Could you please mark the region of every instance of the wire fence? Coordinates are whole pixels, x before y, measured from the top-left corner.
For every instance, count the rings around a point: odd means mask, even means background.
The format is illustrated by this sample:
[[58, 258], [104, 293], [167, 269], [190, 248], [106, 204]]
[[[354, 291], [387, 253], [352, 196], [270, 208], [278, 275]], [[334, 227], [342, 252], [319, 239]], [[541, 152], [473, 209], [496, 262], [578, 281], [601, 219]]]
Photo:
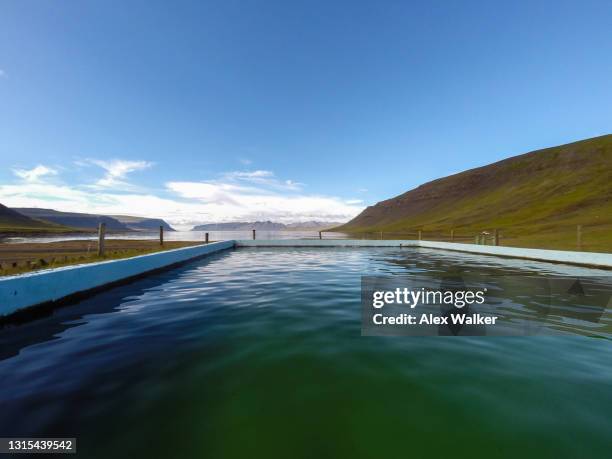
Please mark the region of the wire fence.
[[550, 226], [536, 229], [526, 229], [519, 227], [476, 229], [462, 229], [436, 230], [418, 229], [402, 231], [382, 231], [350, 232], [340, 233], [323, 231], [317, 236], [321, 239], [406, 240], [422, 240], [485, 245], [562, 250], [612, 253], [612, 225], [591, 224], [575, 225]]

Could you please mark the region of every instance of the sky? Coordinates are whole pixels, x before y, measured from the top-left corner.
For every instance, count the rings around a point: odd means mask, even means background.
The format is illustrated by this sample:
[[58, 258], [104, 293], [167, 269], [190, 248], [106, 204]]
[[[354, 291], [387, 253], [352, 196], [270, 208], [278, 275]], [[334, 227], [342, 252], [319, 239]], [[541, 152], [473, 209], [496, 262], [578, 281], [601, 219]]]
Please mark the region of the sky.
[[347, 221], [367, 206], [402, 193], [428, 181], [525, 152], [610, 133], [612, 118], [612, 2], [608, 1], [255, 1], [68, 1], [0, 0], [0, 203], [13, 207], [41, 207], [69, 211], [160, 217], [181, 228], [205, 222], [269, 220], [287, 222], [314, 220]]

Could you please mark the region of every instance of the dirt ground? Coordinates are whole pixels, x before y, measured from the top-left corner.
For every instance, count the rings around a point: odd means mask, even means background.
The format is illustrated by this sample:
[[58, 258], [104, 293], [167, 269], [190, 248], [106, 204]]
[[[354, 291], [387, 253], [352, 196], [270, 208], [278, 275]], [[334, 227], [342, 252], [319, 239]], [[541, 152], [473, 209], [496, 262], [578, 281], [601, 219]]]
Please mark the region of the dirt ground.
[[44, 243], [0, 243], [0, 275], [7, 275], [23, 273], [41, 269], [113, 259], [126, 258], [142, 254], [202, 244], [202, 241], [166, 241], [162, 247], [157, 240], [121, 240], [107, 239], [105, 243], [105, 254], [102, 258], [97, 256], [97, 241], [78, 240]]

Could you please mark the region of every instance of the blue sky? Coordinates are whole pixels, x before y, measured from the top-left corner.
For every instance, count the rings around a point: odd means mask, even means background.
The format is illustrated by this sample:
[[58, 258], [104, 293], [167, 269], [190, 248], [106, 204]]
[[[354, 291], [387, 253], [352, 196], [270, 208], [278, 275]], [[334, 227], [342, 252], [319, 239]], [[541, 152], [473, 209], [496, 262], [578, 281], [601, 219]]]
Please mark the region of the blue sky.
[[280, 2], [268, 1], [5, 1], [0, 2], [0, 203], [11, 206], [53, 207], [61, 210], [124, 213], [163, 217], [180, 226], [198, 222], [263, 219], [286, 221], [348, 219], [365, 207], [433, 179], [531, 150], [609, 133], [612, 119], [612, 3], [608, 1], [482, 1]]

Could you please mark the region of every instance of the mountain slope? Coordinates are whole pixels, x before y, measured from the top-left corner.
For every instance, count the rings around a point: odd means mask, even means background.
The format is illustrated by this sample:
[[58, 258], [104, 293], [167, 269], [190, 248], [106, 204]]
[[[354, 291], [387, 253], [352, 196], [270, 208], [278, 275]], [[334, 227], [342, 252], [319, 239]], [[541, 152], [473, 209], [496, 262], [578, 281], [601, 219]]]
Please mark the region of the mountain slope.
[[43, 221], [33, 218], [31, 218], [20, 213], [1, 204], [0, 205], [0, 231], [18, 231], [22, 230], [31, 231], [43, 231], [50, 230], [54, 231], [61, 230], [65, 230], [69, 229], [60, 225], [56, 225], [47, 221]]
[[97, 228], [100, 222], [106, 223], [106, 229], [113, 231], [129, 231], [128, 226], [116, 219], [107, 216], [91, 214], [66, 212], [57, 211], [52, 209], [30, 208], [14, 208], [13, 210], [31, 218], [40, 219], [60, 225], [69, 226], [75, 228], [92, 230]]
[[515, 235], [554, 232], [564, 228], [574, 232], [577, 224], [599, 227], [612, 225], [612, 134], [531, 152], [482, 167], [432, 181], [396, 197], [367, 208], [354, 219], [336, 229], [340, 231], [396, 231], [422, 229], [428, 231], [448, 231], [452, 228], [469, 232], [495, 228], [505, 228], [506, 234]]
[[158, 231], [160, 226], [163, 226], [164, 231], [176, 231], [165, 220], [161, 219], [150, 218], [129, 216], [121, 215], [111, 215], [110, 217], [114, 218], [128, 227], [128, 229], [135, 231]]
[[81, 229], [94, 230], [98, 228], [99, 223], [106, 222], [106, 229], [110, 231], [158, 231], [160, 226], [163, 226], [165, 231], [175, 231], [172, 227], [162, 219], [158, 219], [120, 215], [116, 216], [68, 212], [63, 212], [51, 209], [31, 208], [14, 208], [12, 210], [31, 218], [42, 219], [46, 221]]

